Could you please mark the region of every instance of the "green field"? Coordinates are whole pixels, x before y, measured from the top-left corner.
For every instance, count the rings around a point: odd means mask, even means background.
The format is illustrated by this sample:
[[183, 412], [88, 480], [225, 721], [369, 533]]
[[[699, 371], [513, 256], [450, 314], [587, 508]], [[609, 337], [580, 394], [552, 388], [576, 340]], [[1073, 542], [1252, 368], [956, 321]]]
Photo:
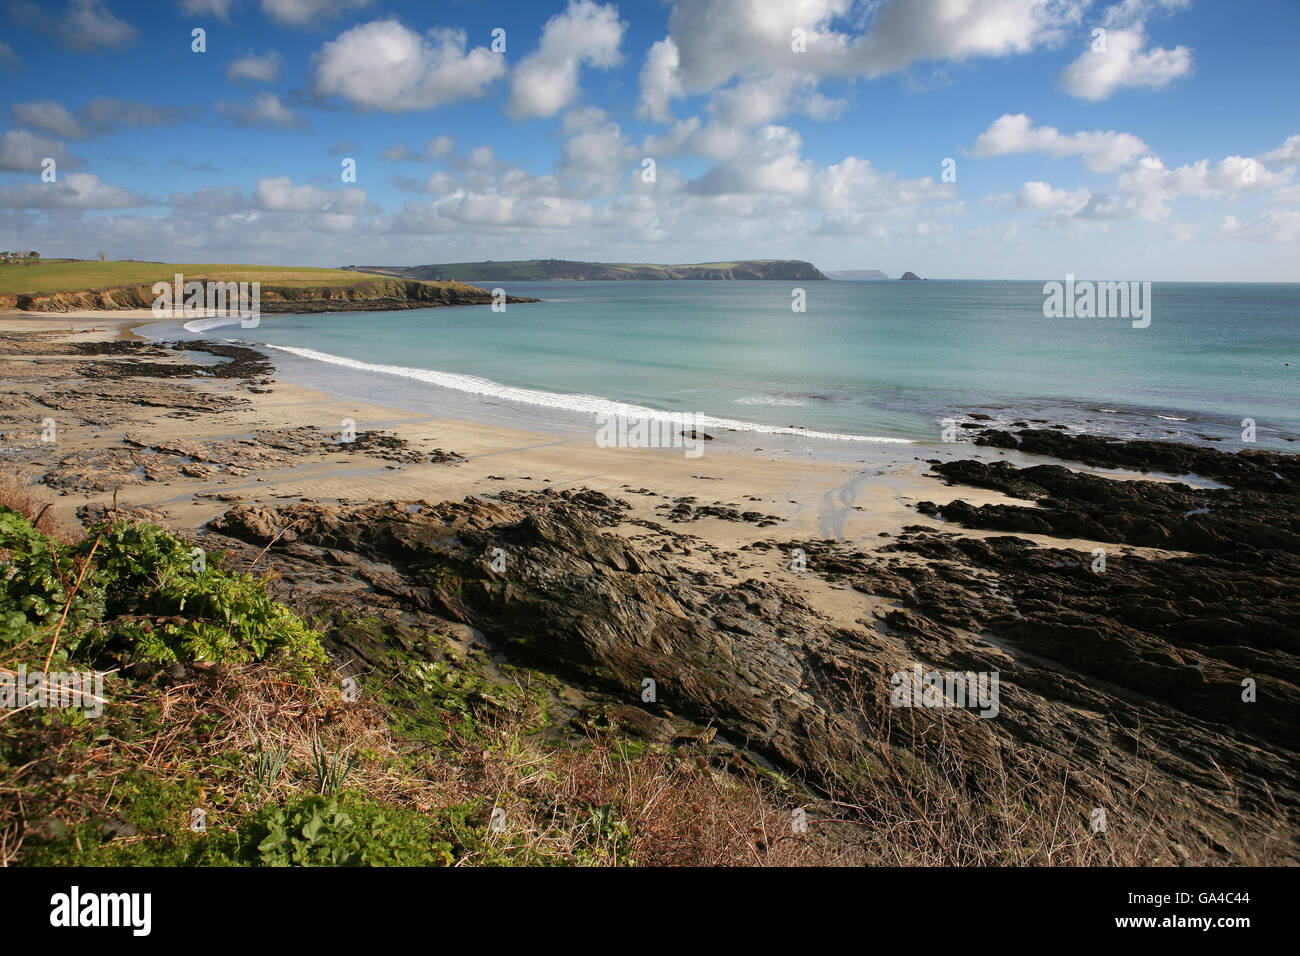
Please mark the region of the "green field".
[[89, 261], [52, 259], [22, 264], [0, 264], [0, 294], [25, 294], [87, 291], [127, 286], [150, 285], [158, 281], [172, 281], [177, 273], [183, 274], [186, 280], [256, 281], [286, 287], [336, 287], [351, 286], [367, 280], [367, 276], [349, 271], [306, 267], [200, 263], [173, 264], [126, 261]]

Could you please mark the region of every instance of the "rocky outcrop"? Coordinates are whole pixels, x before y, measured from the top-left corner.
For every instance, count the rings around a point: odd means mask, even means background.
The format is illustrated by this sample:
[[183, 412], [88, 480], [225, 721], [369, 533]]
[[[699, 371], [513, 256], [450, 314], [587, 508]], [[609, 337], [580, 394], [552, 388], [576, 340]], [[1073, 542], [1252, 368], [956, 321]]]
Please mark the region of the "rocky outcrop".
[[[914, 525], [877, 555], [858, 552], [832, 541], [758, 542], [756, 548], [802, 549], [809, 574], [860, 592], [869, 603], [853, 628], [825, 615], [795, 581], [732, 580], [617, 535], [628, 506], [596, 492], [510, 493], [458, 502], [398, 502], [343, 508], [303, 503], [276, 509], [239, 505], [210, 524], [210, 546], [254, 555], [280, 535], [263, 560], [276, 569], [283, 597], [303, 611], [333, 622], [330, 635], [342, 657], [379, 660], [351, 619], [368, 614], [415, 632], [460, 627], [507, 661], [553, 674], [599, 711], [665, 742], [704, 724], [718, 730], [711, 745], [773, 765], [820, 793], [840, 792], [846, 777], [887, 760], [919, 760], [974, 793], [993, 793], [1006, 775], [1040, 774], [1081, 806], [1106, 808], [1113, 828], [1125, 820], [1138, 832], [1160, 820], [1151, 858], [1204, 860], [1298, 856], [1291, 822], [1300, 803], [1300, 602], [1294, 592], [1298, 554], [1294, 524], [1277, 526], [1281, 505], [1236, 489], [1221, 508], [1237, 512], [1167, 542], [1204, 553], [1139, 556], [1125, 539], [1155, 535], [1153, 512], [1121, 518], [1155, 489], [1067, 472], [956, 461], [939, 469], [945, 477], [1027, 498], [1020, 518], [992, 506], [929, 505], [924, 509], [983, 530], [1038, 516], [1037, 533], [1067, 537], [1083, 531], [1117, 543], [1100, 572], [1093, 553], [1011, 537], [976, 538]], [[942, 672], [1000, 674], [1000, 708], [995, 719], [980, 719], [973, 710], [890, 707], [891, 677], [917, 664]], [[1151, 506], [1166, 517], [1198, 503], [1198, 490], [1168, 485]], [[646, 679], [656, 682], [657, 700], [642, 699]]]
[[919, 280], [922, 278], [910, 271], [906, 271], [901, 277], [900, 275], [900, 280]]

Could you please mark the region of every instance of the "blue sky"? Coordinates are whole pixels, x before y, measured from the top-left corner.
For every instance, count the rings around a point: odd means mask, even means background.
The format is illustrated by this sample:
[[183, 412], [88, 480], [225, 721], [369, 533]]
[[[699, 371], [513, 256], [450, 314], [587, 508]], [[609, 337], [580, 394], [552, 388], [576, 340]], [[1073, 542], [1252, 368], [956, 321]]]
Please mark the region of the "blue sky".
[[[870, 268], [943, 277], [1300, 280], [1300, 120], [1296, 92], [1300, 4], [1287, 0], [685, 0], [401, 3], [397, 0], [0, 0], [0, 247], [63, 256], [338, 265], [545, 257], [660, 262], [802, 257], [828, 270]], [[205, 30], [205, 51], [194, 52], [193, 29]], [[348, 159], [355, 160], [356, 182], [343, 180]]]

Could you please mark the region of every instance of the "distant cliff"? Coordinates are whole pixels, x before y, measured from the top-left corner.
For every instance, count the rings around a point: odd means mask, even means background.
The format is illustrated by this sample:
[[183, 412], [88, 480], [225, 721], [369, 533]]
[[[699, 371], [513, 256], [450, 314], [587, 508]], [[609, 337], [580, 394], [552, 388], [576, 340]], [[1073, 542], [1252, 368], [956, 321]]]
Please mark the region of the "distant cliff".
[[468, 262], [401, 267], [397, 266], [346, 266], [348, 270], [378, 274], [408, 279], [472, 282], [585, 280], [788, 280], [807, 281], [826, 280], [826, 276], [809, 262], [798, 260], [753, 260], [672, 265], [652, 264], [604, 263], [543, 259], [537, 260]]
[[[286, 286], [264, 283], [260, 289], [260, 312], [265, 313], [305, 313], [347, 311], [374, 311], [464, 305], [492, 304], [493, 298], [488, 290], [456, 282], [432, 283], [408, 280], [376, 278], [357, 282], [349, 286]], [[141, 309], [150, 309], [155, 298], [149, 285], [136, 285], [90, 290], [41, 293], [0, 294], [0, 307], [35, 312], [54, 312]], [[507, 296], [507, 302], [534, 302], [538, 299]]]

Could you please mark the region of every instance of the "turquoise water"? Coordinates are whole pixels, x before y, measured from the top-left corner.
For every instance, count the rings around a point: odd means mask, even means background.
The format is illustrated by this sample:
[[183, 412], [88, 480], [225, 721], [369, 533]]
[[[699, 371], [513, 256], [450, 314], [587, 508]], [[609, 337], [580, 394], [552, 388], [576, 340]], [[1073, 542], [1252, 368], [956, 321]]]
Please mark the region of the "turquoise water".
[[[791, 311], [791, 282], [510, 282], [507, 292], [546, 300], [494, 312], [488, 307], [264, 317], [256, 330], [224, 325], [208, 334], [291, 349], [297, 373], [324, 387], [346, 380], [353, 395], [364, 379], [378, 394], [419, 404], [447, 388], [540, 415], [549, 411], [591, 414], [605, 399], [774, 427], [794, 426], [835, 434], [936, 440], [944, 419], [978, 411], [1005, 423], [1039, 419], [1100, 433], [1132, 437], [1240, 440], [1242, 418], [1256, 420], [1259, 444], [1284, 446], [1300, 432], [1300, 284], [1154, 283], [1150, 327], [1134, 329], [1129, 318], [1044, 318], [1042, 282], [808, 282], [806, 312]], [[471, 380], [421, 373], [460, 373]]]

